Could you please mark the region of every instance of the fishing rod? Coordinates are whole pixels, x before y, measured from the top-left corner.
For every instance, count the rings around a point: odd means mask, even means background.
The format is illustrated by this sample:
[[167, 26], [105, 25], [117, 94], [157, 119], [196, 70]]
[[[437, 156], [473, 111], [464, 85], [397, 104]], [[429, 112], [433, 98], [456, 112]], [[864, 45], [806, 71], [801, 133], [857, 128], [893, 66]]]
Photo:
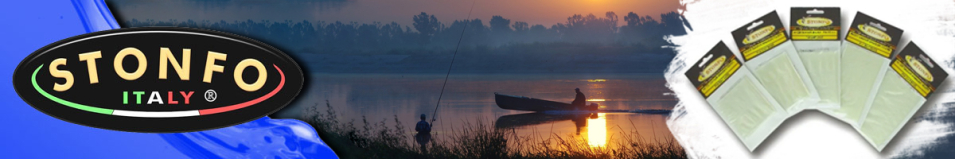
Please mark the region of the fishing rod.
[[[450, 73], [453, 67], [454, 62], [461, 43], [466, 30], [470, 24], [466, 23], [465, 23], [464, 27], [461, 32], [459, 40], [456, 45], [452, 58], [451, 63], [450, 61], [448, 72], [447, 70], [446, 76], [443, 83], [436, 106], [433, 112], [432, 117], [431, 123], [433, 124], [433, 123], [436, 119], [436, 112], [440, 105], [440, 102], [443, 96], [443, 93], [447, 84]], [[470, 17], [477, 0], [473, 0], [467, 16], [466, 20], [470, 20]]]

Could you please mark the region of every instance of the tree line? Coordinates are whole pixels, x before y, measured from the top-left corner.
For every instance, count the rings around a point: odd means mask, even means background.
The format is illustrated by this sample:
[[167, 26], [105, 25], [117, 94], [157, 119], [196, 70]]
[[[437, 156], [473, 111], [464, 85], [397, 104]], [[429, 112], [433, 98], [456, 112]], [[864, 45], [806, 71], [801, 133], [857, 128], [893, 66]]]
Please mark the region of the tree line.
[[164, 21], [132, 19], [124, 22], [126, 27], [159, 26], [173, 26], [211, 29], [233, 33], [258, 39], [289, 51], [381, 51], [407, 49], [433, 49], [442, 50], [453, 49], [460, 39], [462, 45], [471, 46], [493, 47], [511, 44], [532, 43], [579, 43], [596, 44], [639, 45], [655, 47], [666, 44], [662, 36], [685, 34], [684, 23], [680, 15], [675, 12], [661, 14], [658, 19], [648, 15], [642, 16], [632, 12], [623, 16], [623, 24], [619, 24], [620, 18], [615, 12], [608, 12], [601, 16], [590, 14], [586, 15], [576, 14], [568, 17], [566, 22], [554, 24], [549, 27], [539, 24], [532, 25], [522, 21], [515, 21], [499, 16], [493, 16], [486, 25], [480, 18], [456, 20], [448, 24], [438, 21], [436, 15], [422, 13], [411, 16], [413, 22], [412, 26], [402, 26], [396, 22], [384, 23], [379, 22], [365, 23], [335, 21], [335, 22], [318, 21], [314, 23], [306, 20], [300, 21], [255, 21], [251, 20], [239, 21], [218, 21], [170, 20]]

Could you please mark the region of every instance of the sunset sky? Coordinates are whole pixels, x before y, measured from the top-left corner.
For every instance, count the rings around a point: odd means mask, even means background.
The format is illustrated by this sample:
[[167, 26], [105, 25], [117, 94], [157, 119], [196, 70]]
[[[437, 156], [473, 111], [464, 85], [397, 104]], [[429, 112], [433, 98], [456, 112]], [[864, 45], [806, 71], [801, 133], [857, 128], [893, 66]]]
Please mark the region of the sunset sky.
[[[248, 19], [278, 21], [290, 20], [297, 21], [305, 20], [314, 21], [318, 20], [368, 23], [376, 21], [386, 23], [394, 21], [407, 26], [411, 25], [413, 15], [425, 12], [435, 15], [439, 21], [447, 24], [454, 20], [465, 19], [473, 0], [277, 0], [273, 1], [263, 0], [171, 0], [167, 1], [151, 0], [107, 0], [121, 20], [140, 19], [168, 20], [173, 19], [182, 20], [191, 19], [195, 20], [228, 21]], [[614, 11], [621, 19], [629, 12], [634, 12], [642, 16], [649, 15], [658, 20], [661, 13], [675, 11], [680, 7], [679, 0], [477, 0], [471, 18], [481, 18], [486, 25], [493, 15], [500, 15], [514, 21], [524, 21], [532, 24], [543, 24], [548, 27], [556, 23], [566, 22], [567, 17], [576, 14], [594, 14], [602, 18], [607, 11]]]

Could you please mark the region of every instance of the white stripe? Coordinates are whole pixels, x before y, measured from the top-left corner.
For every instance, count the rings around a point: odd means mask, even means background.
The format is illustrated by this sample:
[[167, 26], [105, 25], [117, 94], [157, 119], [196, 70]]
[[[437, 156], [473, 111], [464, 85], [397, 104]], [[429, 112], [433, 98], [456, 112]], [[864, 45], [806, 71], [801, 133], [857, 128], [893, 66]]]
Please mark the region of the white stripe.
[[114, 110], [112, 115], [123, 116], [135, 117], [154, 118], [160, 118], [179, 117], [198, 116], [200, 115], [198, 110], [178, 111], [136, 111], [118, 110]]

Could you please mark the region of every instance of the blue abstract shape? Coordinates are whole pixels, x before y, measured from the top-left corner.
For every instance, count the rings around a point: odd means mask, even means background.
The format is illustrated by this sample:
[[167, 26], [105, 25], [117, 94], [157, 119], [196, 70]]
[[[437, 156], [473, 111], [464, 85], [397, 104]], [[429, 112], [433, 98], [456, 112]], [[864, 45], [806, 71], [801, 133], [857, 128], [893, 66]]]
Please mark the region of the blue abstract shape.
[[162, 138], [185, 155], [195, 158], [337, 158], [334, 153], [319, 137], [313, 127], [302, 121], [291, 119], [271, 119], [267, 116], [253, 121], [234, 126], [212, 130], [196, 132], [161, 134]]
[[186, 157], [156, 134], [136, 133], [116, 131], [87, 127], [63, 121], [47, 115], [35, 109], [20, 99], [11, 85], [13, 71], [24, 58], [39, 48], [65, 38], [91, 32], [118, 28], [113, 17], [101, 0], [32, 0], [30, 1], [5, 1], [0, 7], [0, 42], [0, 78], [0, 97], [4, 114], [0, 116], [0, 151], [2, 158], [180, 158]]
[[71, 0], [74, 7], [81, 21], [86, 32], [93, 32], [102, 30], [106, 30], [118, 28], [120, 27], [113, 17], [111, 13], [103, 0]]

